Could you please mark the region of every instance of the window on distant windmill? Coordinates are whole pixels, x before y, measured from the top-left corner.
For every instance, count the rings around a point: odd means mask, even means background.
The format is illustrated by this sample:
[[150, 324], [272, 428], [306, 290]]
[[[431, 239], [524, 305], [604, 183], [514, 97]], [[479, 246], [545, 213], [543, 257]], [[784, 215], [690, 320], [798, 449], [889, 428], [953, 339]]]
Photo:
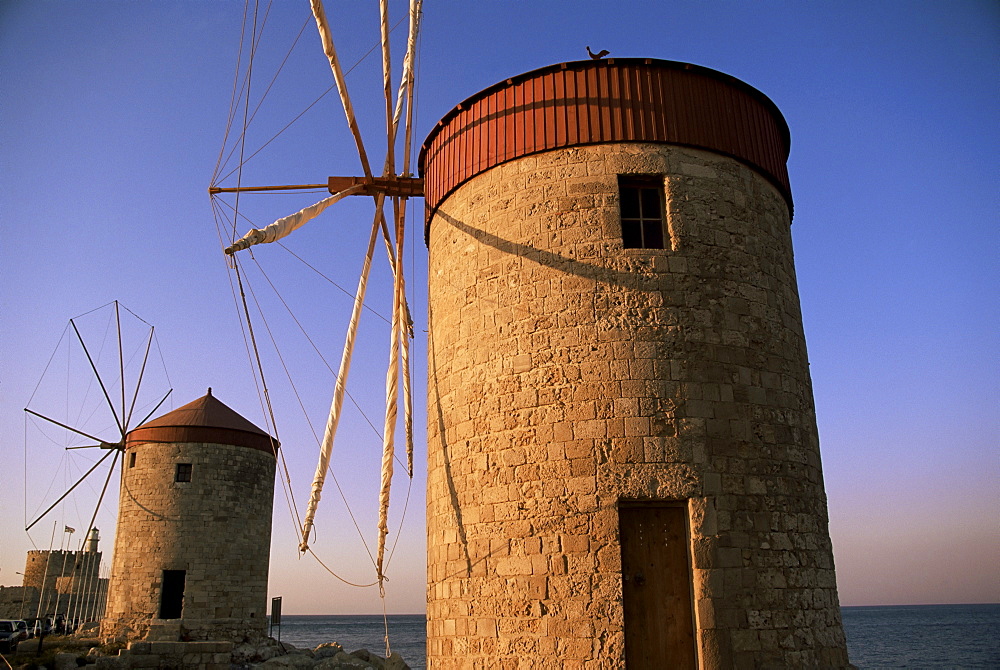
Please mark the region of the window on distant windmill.
[[618, 179], [620, 200], [620, 214], [623, 244], [624, 248], [655, 249], [664, 249], [665, 207], [663, 176], [654, 175], [619, 175]]
[[176, 471], [175, 482], [190, 482], [192, 478], [192, 471], [193, 467], [191, 463], [178, 463], [176, 466]]

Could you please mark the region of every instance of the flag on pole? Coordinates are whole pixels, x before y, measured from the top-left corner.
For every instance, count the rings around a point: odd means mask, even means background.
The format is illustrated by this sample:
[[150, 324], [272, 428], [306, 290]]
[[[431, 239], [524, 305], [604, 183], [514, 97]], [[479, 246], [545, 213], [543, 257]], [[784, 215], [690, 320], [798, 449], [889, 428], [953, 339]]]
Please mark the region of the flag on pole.
[[75, 532], [75, 529], [71, 527], [67, 526], [64, 527], [64, 531], [65, 533], [69, 533], [71, 534]]

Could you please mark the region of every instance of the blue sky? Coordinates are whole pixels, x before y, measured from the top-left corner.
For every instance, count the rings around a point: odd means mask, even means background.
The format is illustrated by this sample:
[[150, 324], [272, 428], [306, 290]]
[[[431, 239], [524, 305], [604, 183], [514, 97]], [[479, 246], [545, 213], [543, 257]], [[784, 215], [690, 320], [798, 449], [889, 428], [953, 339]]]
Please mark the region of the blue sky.
[[[451, 106], [509, 75], [586, 56], [586, 44], [619, 57], [649, 57], [697, 63], [738, 77], [771, 97], [789, 122], [796, 264], [813, 377], [841, 600], [845, 605], [1000, 601], [1000, 488], [998, 484], [997, 259], [1000, 45], [1000, 9], [994, 2], [467, 2], [426, 0], [420, 51], [415, 137], [418, 144]], [[0, 1], [0, 376], [0, 429], [4, 466], [0, 471], [0, 584], [19, 584], [27, 549], [48, 547], [53, 523], [84, 527], [101, 484], [81, 486], [80, 500], [64, 506], [26, 535], [22, 525], [97, 458], [92, 451], [64, 451], [65, 440], [26, 420], [22, 409], [50, 388], [62, 410], [92, 393], [63, 333], [69, 319], [79, 315], [93, 341], [106, 342], [107, 311], [90, 312], [115, 300], [154, 326], [161, 362], [148, 378], [149, 389], [174, 387], [171, 408], [193, 400], [211, 386], [215, 395], [259, 425], [266, 424], [248, 369], [237, 313], [206, 188], [222, 146], [239, 41], [242, 4], [233, 1], [67, 2]], [[332, 84], [306, 3], [281, 0], [272, 8], [255, 71], [255, 98], [304, 24], [302, 38], [248, 133], [248, 147], [259, 145]], [[244, 167], [243, 183], [311, 183], [361, 170], [338, 103], [332, 93]], [[407, 260], [417, 328], [418, 466], [390, 575], [388, 608], [400, 612], [423, 611], [424, 583], [422, 407], [426, 253], [418, 224], [411, 228]], [[289, 613], [380, 612], [374, 591], [344, 588], [309, 559], [297, 560], [288, 507], [280, 490], [276, 496], [271, 585]], [[356, 68], [347, 76], [374, 164], [381, 165], [380, 58], [364, 55], [377, 43], [377, 11], [367, 3], [326, 3], [341, 59]], [[283, 277], [282, 293], [336, 367], [350, 300], [284, 254], [268, 248], [255, 256], [271, 277]], [[288, 246], [353, 291], [370, 216], [369, 202], [339, 204]], [[373, 541], [379, 443], [356, 409], [349, 409], [338, 453], [337, 476], [368, 543]], [[269, 373], [296, 502], [303, 507], [315, 464], [314, 440], [278, 365]], [[321, 431], [333, 378], [311, 355], [259, 276], [253, 280], [279, 339], [304, 359], [292, 373], [307, 410]], [[317, 552], [348, 579], [364, 579], [372, 569], [346, 509], [333, 489], [326, 493]], [[365, 321], [352, 390], [377, 424], [386, 353], [384, 328], [376, 315]], [[259, 226], [308, 204], [315, 195], [248, 197], [240, 207]], [[371, 295], [373, 307], [388, 315], [385, 263], [379, 256]], [[397, 479], [392, 514], [397, 528], [407, 482]], [[113, 513], [104, 512], [99, 523], [109, 555]], [[144, 326], [128, 317], [127, 334], [141, 340]], [[403, 16], [403, 5], [394, 2], [392, 22]], [[402, 47], [403, 27], [392, 34]]]

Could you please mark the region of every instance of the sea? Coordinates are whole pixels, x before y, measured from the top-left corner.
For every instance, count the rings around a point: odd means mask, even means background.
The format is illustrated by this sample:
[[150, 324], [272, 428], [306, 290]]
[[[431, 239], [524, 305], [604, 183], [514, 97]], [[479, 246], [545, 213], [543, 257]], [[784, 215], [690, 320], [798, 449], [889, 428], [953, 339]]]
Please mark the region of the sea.
[[[842, 613], [850, 661], [861, 670], [891, 668], [1000, 669], [1000, 604], [975, 604], [971, 605], [943, 605], [844, 607]], [[339, 642], [348, 652], [363, 648], [385, 657], [385, 624], [381, 615], [283, 615], [281, 626], [271, 634], [299, 648], [312, 648], [326, 642]], [[389, 615], [388, 620], [390, 649], [399, 653], [413, 670], [426, 669], [425, 644], [425, 617], [421, 615]]]
[[364, 648], [382, 657], [386, 657], [386, 620], [388, 624], [390, 650], [398, 653], [412, 670], [422, 670], [426, 668], [426, 634], [425, 615], [390, 615], [385, 619], [380, 615], [282, 615], [280, 627], [272, 627], [271, 636], [299, 648], [314, 648], [322, 643], [337, 642], [348, 652]]
[[962, 669], [985, 668], [1000, 669], [1000, 604], [842, 607], [842, 616], [850, 661], [859, 668], [949, 668]]

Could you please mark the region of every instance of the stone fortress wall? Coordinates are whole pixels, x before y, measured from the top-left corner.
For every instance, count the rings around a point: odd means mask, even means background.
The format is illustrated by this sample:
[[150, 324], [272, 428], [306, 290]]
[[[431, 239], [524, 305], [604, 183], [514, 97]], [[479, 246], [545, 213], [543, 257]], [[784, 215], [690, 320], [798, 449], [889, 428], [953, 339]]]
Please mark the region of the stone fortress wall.
[[[466, 181], [445, 199], [429, 222], [428, 575], [428, 660], [437, 668], [494, 666], [498, 659], [528, 656], [577, 667], [624, 667], [623, 579], [618, 510], [627, 501], [675, 501], [687, 515], [697, 653], [701, 667], [844, 667], [848, 662], [840, 619], [814, 409], [793, 264], [789, 205], [771, 181], [741, 162], [713, 152], [664, 144], [616, 143], [558, 149], [506, 162]], [[667, 206], [667, 249], [623, 249], [618, 206], [618, 175], [662, 175]]]
[[90, 549], [86, 551], [56, 550], [31, 550], [27, 552], [22, 587], [7, 587], [7, 597], [0, 597], [0, 610], [9, 613], [1, 618], [17, 618], [56, 615], [70, 619], [88, 621], [100, 618], [107, 590], [107, 579], [100, 577], [103, 553]]
[[75, 552], [59, 550], [30, 550], [27, 554], [23, 579], [23, 586], [34, 587], [41, 590], [43, 586], [47, 590], [55, 588], [56, 580], [60, 577], [71, 574]]

